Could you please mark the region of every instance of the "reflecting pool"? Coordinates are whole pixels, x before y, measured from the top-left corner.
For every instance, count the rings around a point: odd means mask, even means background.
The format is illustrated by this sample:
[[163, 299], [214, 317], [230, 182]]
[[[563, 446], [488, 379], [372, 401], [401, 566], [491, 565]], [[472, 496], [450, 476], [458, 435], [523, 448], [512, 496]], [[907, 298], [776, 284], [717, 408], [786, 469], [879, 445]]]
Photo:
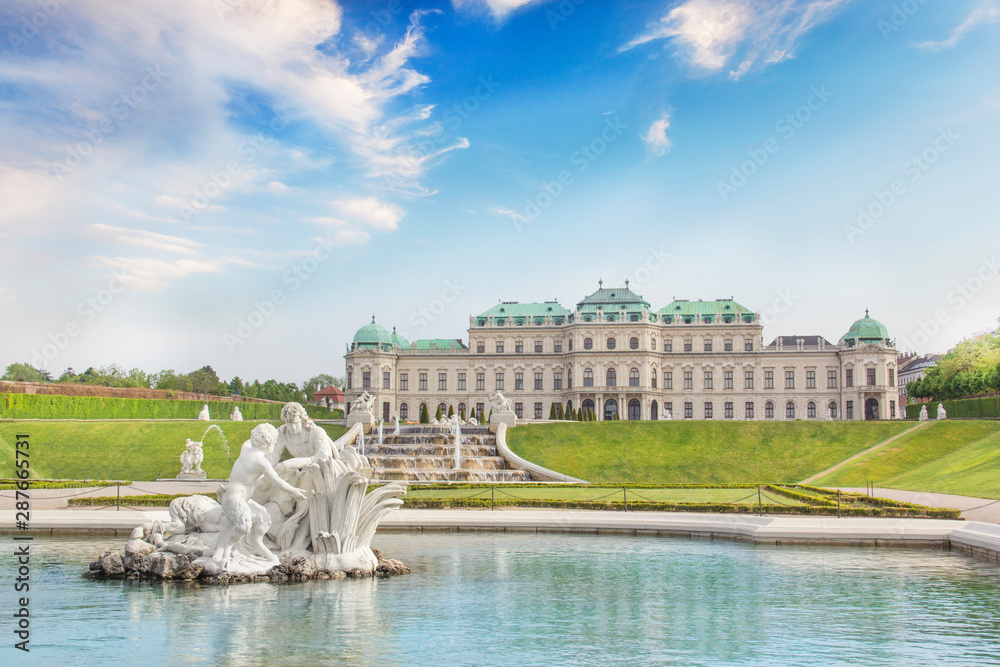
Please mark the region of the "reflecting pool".
[[[1000, 664], [1000, 567], [945, 551], [755, 546], [739, 542], [561, 534], [382, 532], [374, 545], [411, 566], [413, 574], [388, 580], [315, 581], [291, 585], [250, 584], [219, 588], [180, 583], [93, 582], [80, 575], [105, 548], [122, 548], [122, 540], [37, 539], [32, 543], [31, 654], [10, 650], [16, 662], [39, 664], [275, 664], [431, 665], [676, 664]], [[15, 571], [11, 547], [0, 558], [5, 573]]]

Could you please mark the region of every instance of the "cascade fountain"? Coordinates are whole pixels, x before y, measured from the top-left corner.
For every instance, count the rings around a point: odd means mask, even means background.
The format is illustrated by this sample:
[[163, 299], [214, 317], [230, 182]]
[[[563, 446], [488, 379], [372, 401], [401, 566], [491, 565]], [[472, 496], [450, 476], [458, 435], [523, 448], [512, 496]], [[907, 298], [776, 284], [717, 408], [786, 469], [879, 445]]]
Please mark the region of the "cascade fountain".
[[461, 469], [461, 430], [459, 417], [456, 414], [453, 418], [454, 450], [454, 469]]
[[378, 443], [376, 444], [381, 445], [383, 442], [383, 422], [379, 420], [378, 427]]

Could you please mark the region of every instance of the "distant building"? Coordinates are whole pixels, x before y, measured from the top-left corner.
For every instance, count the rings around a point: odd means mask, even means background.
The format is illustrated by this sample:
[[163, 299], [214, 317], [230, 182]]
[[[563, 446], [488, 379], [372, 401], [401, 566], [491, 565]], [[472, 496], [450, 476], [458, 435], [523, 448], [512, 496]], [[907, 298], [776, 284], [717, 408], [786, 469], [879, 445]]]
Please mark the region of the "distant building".
[[927, 371], [938, 364], [941, 359], [941, 355], [931, 353], [919, 356], [914, 352], [899, 355], [897, 362], [898, 366], [898, 379], [900, 400], [905, 404], [908, 400], [907, 385], [911, 382], [924, 377]]
[[314, 404], [326, 407], [330, 409], [334, 409], [345, 410], [345, 396], [344, 391], [332, 385], [329, 386], [319, 390], [314, 394], [313, 401]]
[[438, 407], [467, 412], [488, 410], [488, 396], [498, 390], [511, 400], [519, 419], [546, 419], [554, 402], [569, 410], [585, 408], [601, 419], [662, 419], [668, 411], [673, 419], [852, 420], [898, 418], [897, 353], [884, 325], [867, 315], [853, 323], [836, 345], [820, 335], [779, 336], [765, 347], [760, 315], [727, 298], [711, 301], [676, 300], [658, 311], [626, 285], [622, 288], [601, 288], [568, 310], [555, 301], [535, 303], [502, 302], [469, 320], [469, 345], [458, 339], [408, 341], [373, 321], [358, 330], [346, 353], [346, 408], [365, 390], [376, 396], [377, 417], [389, 422], [394, 413], [404, 420], [417, 420], [423, 405], [433, 417]]

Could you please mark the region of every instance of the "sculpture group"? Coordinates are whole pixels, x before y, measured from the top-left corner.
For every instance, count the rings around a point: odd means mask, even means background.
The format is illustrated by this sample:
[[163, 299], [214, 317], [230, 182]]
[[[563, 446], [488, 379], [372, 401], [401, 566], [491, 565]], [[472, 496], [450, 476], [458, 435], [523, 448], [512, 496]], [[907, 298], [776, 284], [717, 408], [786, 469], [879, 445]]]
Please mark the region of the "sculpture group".
[[[287, 403], [281, 411], [282, 425], [278, 428], [266, 423], [255, 426], [232, 468], [230, 479], [217, 492], [217, 500], [199, 495], [175, 499], [169, 506], [169, 523], [156, 522], [137, 528], [126, 548], [126, 561], [131, 553], [156, 560], [159, 553], [188, 559], [167, 569], [186, 572], [184, 578], [225, 574], [261, 575], [279, 563], [305, 560], [317, 571], [374, 571], [379, 562], [369, 546], [377, 526], [384, 516], [401, 505], [406, 486], [394, 482], [366, 492], [373, 468], [352, 444], [363, 430], [359, 424], [334, 443], [324, 430], [311, 421], [300, 403]], [[200, 443], [191, 443], [181, 459], [186, 468], [200, 470]], [[286, 451], [291, 458], [280, 460]]]

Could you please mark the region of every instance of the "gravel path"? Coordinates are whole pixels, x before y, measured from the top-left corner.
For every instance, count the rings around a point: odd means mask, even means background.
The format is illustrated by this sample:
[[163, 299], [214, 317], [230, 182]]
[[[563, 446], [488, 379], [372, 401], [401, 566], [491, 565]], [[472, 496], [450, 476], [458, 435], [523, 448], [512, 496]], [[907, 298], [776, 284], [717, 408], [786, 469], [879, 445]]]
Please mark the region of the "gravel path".
[[[130, 486], [119, 487], [124, 504], [127, 496], [157, 494], [191, 494], [198, 493], [214, 497], [216, 489], [222, 484], [220, 480], [192, 481], [136, 482]], [[72, 488], [60, 489], [30, 489], [28, 493], [32, 509], [42, 510], [55, 509], [64, 509], [68, 507], [67, 499], [86, 496], [97, 497], [115, 496], [118, 490], [115, 486], [101, 487]], [[16, 499], [14, 490], [0, 490], [0, 510], [14, 510]]]
[[[961, 517], [966, 520], [977, 521], [996, 524], [1000, 524], [1000, 500], [996, 500], [946, 494], [910, 491], [881, 488], [874, 488], [875, 496], [897, 501], [914, 503], [927, 506], [952, 508], [962, 510]], [[861, 487], [840, 489], [845, 492], [866, 493], [865, 489]]]

